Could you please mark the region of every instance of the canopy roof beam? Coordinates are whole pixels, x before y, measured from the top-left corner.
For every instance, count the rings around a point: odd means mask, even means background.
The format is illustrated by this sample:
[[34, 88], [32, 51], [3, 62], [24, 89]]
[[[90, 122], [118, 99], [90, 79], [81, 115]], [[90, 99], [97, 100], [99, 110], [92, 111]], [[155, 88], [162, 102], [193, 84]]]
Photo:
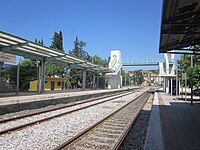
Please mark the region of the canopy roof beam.
[[161, 25], [160, 40], [160, 46], [159, 52], [162, 53], [166, 53], [169, 51], [173, 50], [177, 50], [185, 48], [189, 46], [194, 46], [200, 44], [200, 1], [194, 0], [163, 0], [162, 17]]
[[44, 46], [16, 36], [11, 34], [0, 31], [0, 51], [7, 53], [8, 53], [25, 57], [31, 59], [39, 60], [43, 60], [54, 63], [66, 66], [66, 65], [70, 65], [71, 67], [83, 69], [84, 68], [88, 69], [92, 71], [98, 71], [103, 73], [108, 72], [112, 72], [114, 71], [104, 67], [99, 67], [95, 64], [91, 63], [71, 55], [67, 54], [62, 51], [61, 51]]

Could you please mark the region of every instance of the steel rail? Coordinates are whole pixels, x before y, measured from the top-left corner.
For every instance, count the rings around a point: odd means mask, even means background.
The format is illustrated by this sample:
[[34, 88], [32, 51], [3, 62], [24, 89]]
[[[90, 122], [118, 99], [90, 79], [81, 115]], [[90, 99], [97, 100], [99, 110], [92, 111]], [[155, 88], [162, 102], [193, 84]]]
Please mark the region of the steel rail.
[[112, 150], [118, 150], [120, 146], [126, 137], [129, 132], [131, 128], [135, 122], [141, 110], [144, 106], [150, 97], [150, 94], [147, 99], [143, 102], [143, 104], [139, 106], [138, 110], [135, 114], [132, 121], [129, 125], [128, 128], [127, 128], [119, 139], [114, 146]]
[[[126, 104], [117, 110], [113, 112], [114, 113], [108, 115], [96, 123], [86, 129], [75, 136], [62, 144], [54, 149], [54, 150], [58, 150], [65, 149], [66, 147], [74, 142], [78, 141], [78, 139], [85, 135], [87, 133], [92, 130], [99, 125], [109, 118], [113, 116], [115, 114], [119, 112], [123, 109], [129, 105], [137, 99], [145, 95], [145, 94], [149, 91], [145, 92], [142, 94], [138, 96], [131, 101]], [[122, 137], [121, 139], [123, 139]], [[118, 147], [117, 145], [116, 147]]]
[[[64, 106], [57, 107], [55, 108], [51, 108], [44, 110], [40, 110], [36, 112], [26, 114], [22, 115], [9, 118], [3, 119], [0, 120], [0, 124], [3, 123], [4, 123], [15, 120], [20, 119], [27, 117], [28, 117], [44, 113], [57, 110], [66, 108], [74, 106], [81, 104], [87, 103], [92, 101], [97, 100], [104, 98], [112, 97], [113, 95], [117, 95], [115, 94], [111, 94], [111, 95], [99, 97], [87, 100], [83, 100], [80, 102], [75, 103], [71, 104], [67, 104]], [[123, 91], [119, 93], [117, 94], [121, 94], [126, 92], [128, 91]]]
[[104, 103], [108, 101], [111, 101], [117, 98], [118, 98], [131, 94], [130, 92], [119, 96], [117, 96], [113, 98], [111, 98], [107, 100], [96, 103], [89, 105], [79, 108], [69, 111], [55, 115], [54, 116], [48, 117], [38, 120], [28, 123], [14, 127], [3, 130], [0, 131], [0, 135], [13, 131], [21, 129], [26, 127], [32, 125], [46, 121], [48, 121], [48, 120], [63, 116], [64, 115], [68, 114], [84, 109], [94, 106], [99, 104]]

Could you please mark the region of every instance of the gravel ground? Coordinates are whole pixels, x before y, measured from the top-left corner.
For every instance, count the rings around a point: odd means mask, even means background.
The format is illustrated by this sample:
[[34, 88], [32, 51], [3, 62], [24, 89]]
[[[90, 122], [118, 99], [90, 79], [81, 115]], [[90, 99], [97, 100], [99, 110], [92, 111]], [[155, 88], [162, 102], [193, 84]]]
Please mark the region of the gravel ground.
[[139, 114], [137, 119], [136, 120], [136, 121], [132, 127], [130, 131], [122, 144], [119, 149], [120, 150], [143, 150], [144, 144], [145, 144], [145, 140], [148, 128], [149, 121], [151, 112], [152, 102], [153, 104], [153, 98], [149, 99], [142, 109], [142, 110]]
[[[70, 107], [57, 110], [44, 113], [37, 115], [32, 116], [23, 118], [21, 119], [16, 120], [7, 122], [5, 123], [0, 123], [0, 131], [3, 130], [4, 130], [15, 127], [21, 125], [29, 123], [35, 121], [49, 117], [63, 113], [67, 112], [83, 107], [93, 104], [98, 103], [96, 102], [101, 102], [106, 100], [110, 98], [105, 98], [103, 99], [102, 99], [85, 103], [78, 105]], [[115, 97], [120, 96], [118, 95], [114, 96], [112, 97]], [[120, 95], [124, 95], [126, 94], [122, 94]]]
[[[114, 111], [118, 108], [122, 106], [138, 95], [144, 91], [144, 89], [139, 92], [128, 95], [121, 98], [117, 98], [114, 103], [113, 101], [104, 103], [97, 106], [92, 107], [70, 114], [51, 120], [38, 124], [34, 125], [18, 131], [12, 132], [9, 134], [4, 134], [0, 136], [0, 149], [4, 150], [5, 149], [14, 149], [12, 150], [21, 149], [53, 149], [57, 146], [61, 144], [75, 135], [79, 133], [96, 122]], [[120, 103], [116, 102], [119, 101]], [[124, 101], [124, 103], [121, 102]]]
[[[0, 119], [12, 118], [13, 117], [22, 115], [27, 114], [28, 114], [44, 110], [47, 110], [51, 108], [54, 108], [69, 105], [67, 104], [78, 103], [82, 101], [85, 101], [93, 99], [94, 98], [89, 98], [91, 99], [87, 99], [74, 102], [67, 103], [63, 104], [62, 102], [62, 104], [50, 105], [42, 108], [27, 110], [25, 110], [17, 112], [5, 114], [4, 115], [0, 115]], [[108, 95], [106, 94], [105, 96], [108, 96], [109, 94]], [[93, 97], [96, 98], [98, 97]], [[110, 95], [112, 95], [111, 93]], [[102, 95], [101, 97], [103, 97]]]

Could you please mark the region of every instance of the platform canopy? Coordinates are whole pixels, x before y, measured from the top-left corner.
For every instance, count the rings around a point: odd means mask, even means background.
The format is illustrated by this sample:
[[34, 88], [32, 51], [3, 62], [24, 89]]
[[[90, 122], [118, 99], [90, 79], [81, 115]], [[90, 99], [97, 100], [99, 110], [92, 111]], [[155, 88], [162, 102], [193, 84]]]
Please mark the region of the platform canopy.
[[87, 70], [97, 72], [113, 72], [107, 68], [91, 63], [85, 60], [80, 59], [65, 53], [61, 51], [50, 48], [36, 43], [30, 41], [2, 31], [0, 31], [0, 52], [3, 52], [16, 55], [35, 60], [46, 61], [65, 66], [69, 66], [71, 68], [76, 68], [81, 69], [85, 68]]
[[198, 46], [196, 46], [200, 44], [200, 0], [163, 0], [162, 17], [161, 26], [160, 41], [160, 45], [159, 52], [162, 53], [176, 53], [181, 54], [185, 53], [194, 54], [200, 54], [200, 51]]

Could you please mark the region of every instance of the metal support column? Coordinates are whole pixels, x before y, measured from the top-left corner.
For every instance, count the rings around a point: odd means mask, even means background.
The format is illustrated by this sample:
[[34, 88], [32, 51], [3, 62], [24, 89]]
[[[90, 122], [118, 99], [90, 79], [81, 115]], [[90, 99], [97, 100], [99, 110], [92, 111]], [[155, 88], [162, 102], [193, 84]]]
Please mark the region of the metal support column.
[[180, 79], [178, 79], [179, 91], [178, 90], [179, 94], [178, 94], [180, 97], [180, 90], [181, 84], [180, 83]]
[[99, 88], [99, 76], [97, 76], [97, 88]]
[[41, 82], [40, 83], [41, 79], [40, 81], [41, 77], [41, 70], [40, 61], [37, 61], [37, 92], [40, 93], [41, 86], [40, 84]]
[[185, 101], [187, 101], [187, 77], [186, 79], [187, 76], [185, 72]]
[[2, 70], [3, 62], [0, 62], [0, 78], [2, 75]]
[[83, 78], [82, 85], [82, 89], [85, 90], [86, 86], [86, 68], [84, 68], [83, 71]]
[[45, 90], [45, 60], [42, 60], [41, 63], [41, 92], [42, 94]]
[[166, 91], [166, 80], [164, 76], [163, 90], [165, 93]]
[[93, 89], [95, 89], [95, 73], [93, 73], [93, 83], [92, 81], [93, 85]]
[[191, 55], [191, 80], [190, 78], [191, 82], [190, 80], [191, 88], [191, 105], [193, 105], [193, 55]]
[[173, 93], [173, 79], [171, 77], [171, 97]]
[[105, 89], [105, 78], [106, 78], [104, 73], [103, 76], [103, 89]]
[[179, 88], [178, 81], [178, 70], [176, 68], [176, 96], [178, 96], [178, 90], [179, 92], [178, 86]]
[[20, 60], [17, 66], [17, 80], [16, 91], [16, 95], [18, 95], [19, 91], [19, 83], [20, 69]]
[[126, 86], [126, 71], [125, 73], [125, 88]]
[[168, 77], [167, 82], [167, 92], [169, 95], [169, 90], [170, 80]]
[[[1, 77], [2, 76], [2, 72], [1, 74], [2, 71], [2, 68], [3, 62], [0, 62], [0, 79]], [[2, 80], [1, 78], [0, 80], [0, 91], [3, 87], [2, 84]]]

